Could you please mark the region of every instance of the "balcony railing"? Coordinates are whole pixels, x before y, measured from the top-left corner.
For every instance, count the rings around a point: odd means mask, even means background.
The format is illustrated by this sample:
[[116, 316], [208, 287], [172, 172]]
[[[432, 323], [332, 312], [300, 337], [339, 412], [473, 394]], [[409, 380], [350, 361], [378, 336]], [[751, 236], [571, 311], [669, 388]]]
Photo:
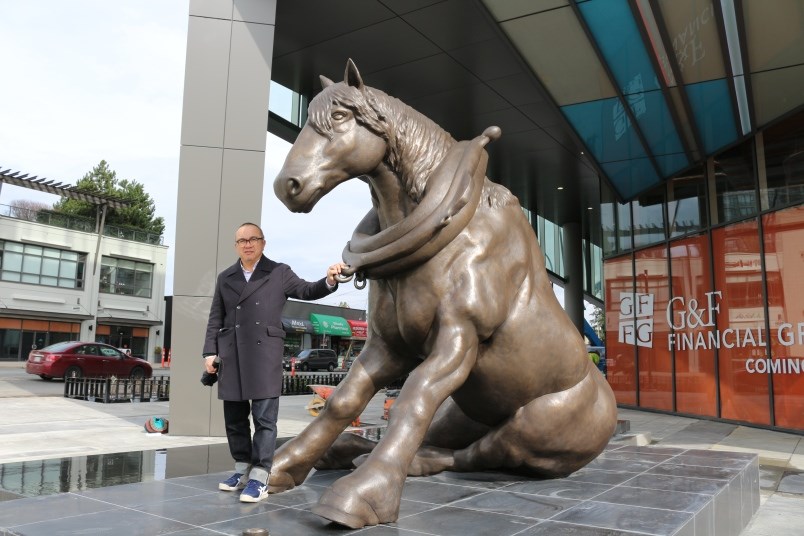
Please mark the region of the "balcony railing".
[[[33, 209], [4, 205], [0, 205], [0, 215], [16, 219], [34, 222], [62, 228], [92, 233], [96, 232], [96, 223], [94, 219], [60, 213], [45, 209]], [[161, 245], [163, 239], [161, 235], [129, 227], [110, 225], [106, 224], [102, 233], [106, 236], [156, 245]]]

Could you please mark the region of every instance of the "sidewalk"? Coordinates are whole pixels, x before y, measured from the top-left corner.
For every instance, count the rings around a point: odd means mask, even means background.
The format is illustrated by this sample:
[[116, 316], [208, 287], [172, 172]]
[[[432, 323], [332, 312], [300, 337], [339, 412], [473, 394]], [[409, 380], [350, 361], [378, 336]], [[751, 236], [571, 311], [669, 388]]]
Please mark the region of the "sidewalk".
[[[27, 397], [0, 399], [0, 414], [4, 415], [0, 429], [0, 464], [107, 453], [166, 449], [177, 447], [225, 443], [225, 438], [180, 436], [146, 433], [143, 427], [145, 421], [152, 416], [168, 417], [168, 402], [103, 404], [52, 397], [44, 398]], [[612, 441], [673, 447], [720, 450], [755, 453], [759, 455], [760, 465], [761, 507], [743, 534], [747, 536], [782, 536], [796, 533], [804, 524], [804, 436], [757, 429], [730, 424], [624, 409], [620, 409], [619, 418], [630, 421], [630, 432]], [[313, 420], [304, 408], [312, 396], [281, 397], [278, 433], [280, 439], [295, 436]], [[384, 393], [378, 393], [360, 418], [364, 424], [382, 425]]]

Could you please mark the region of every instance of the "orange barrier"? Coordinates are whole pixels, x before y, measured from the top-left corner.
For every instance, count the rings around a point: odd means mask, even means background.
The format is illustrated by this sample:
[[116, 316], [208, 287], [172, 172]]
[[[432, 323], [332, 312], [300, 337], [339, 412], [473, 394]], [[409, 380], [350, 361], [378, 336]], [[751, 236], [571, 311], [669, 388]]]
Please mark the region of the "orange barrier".
[[165, 350], [163, 347], [162, 351], [161, 362], [161, 367], [164, 368], [170, 368], [171, 353], [170, 349]]

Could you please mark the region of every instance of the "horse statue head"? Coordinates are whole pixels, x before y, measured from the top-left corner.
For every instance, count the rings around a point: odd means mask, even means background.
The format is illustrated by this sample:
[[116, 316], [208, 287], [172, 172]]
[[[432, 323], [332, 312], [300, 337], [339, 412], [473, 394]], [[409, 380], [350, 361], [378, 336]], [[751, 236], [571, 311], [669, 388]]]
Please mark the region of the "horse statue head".
[[[501, 470], [550, 477], [567, 475], [593, 460], [608, 443], [617, 422], [616, 404], [609, 384], [587, 357], [584, 341], [555, 298], [534, 233], [514, 195], [486, 177], [486, 144], [501, 135], [494, 126], [472, 140], [456, 141], [438, 125], [393, 97], [365, 85], [354, 63], [348, 60], [343, 82], [335, 83], [322, 77], [323, 89], [310, 103], [308, 118], [273, 185], [277, 195], [292, 211], [309, 212], [322, 197], [343, 181], [358, 177], [370, 185], [372, 206], [344, 250], [344, 259], [358, 277], [370, 279], [368, 333], [365, 347], [314, 422], [276, 452], [268, 489], [276, 494], [300, 484], [313, 468], [356, 468], [323, 492], [313, 513], [352, 528], [397, 520], [405, 477], [449, 471]], [[404, 376], [404, 383], [390, 413], [387, 429], [378, 443], [343, 432], [379, 389]]]

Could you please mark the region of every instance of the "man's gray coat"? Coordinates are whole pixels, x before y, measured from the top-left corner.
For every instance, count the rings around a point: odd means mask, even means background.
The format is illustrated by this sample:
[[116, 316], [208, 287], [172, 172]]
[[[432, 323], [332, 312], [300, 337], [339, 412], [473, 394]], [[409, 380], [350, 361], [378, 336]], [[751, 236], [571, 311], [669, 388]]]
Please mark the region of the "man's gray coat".
[[247, 283], [239, 261], [219, 274], [211, 307], [203, 351], [203, 355], [218, 354], [221, 360], [218, 375], [218, 397], [222, 400], [237, 401], [277, 397], [281, 395], [283, 373], [282, 364], [284, 332], [282, 328], [281, 313], [288, 297], [304, 300], [313, 300], [321, 298], [331, 293], [324, 278], [316, 282], [308, 282], [300, 278], [285, 264], [276, 263], [263, 255], [255, 267], [250, 279]]

